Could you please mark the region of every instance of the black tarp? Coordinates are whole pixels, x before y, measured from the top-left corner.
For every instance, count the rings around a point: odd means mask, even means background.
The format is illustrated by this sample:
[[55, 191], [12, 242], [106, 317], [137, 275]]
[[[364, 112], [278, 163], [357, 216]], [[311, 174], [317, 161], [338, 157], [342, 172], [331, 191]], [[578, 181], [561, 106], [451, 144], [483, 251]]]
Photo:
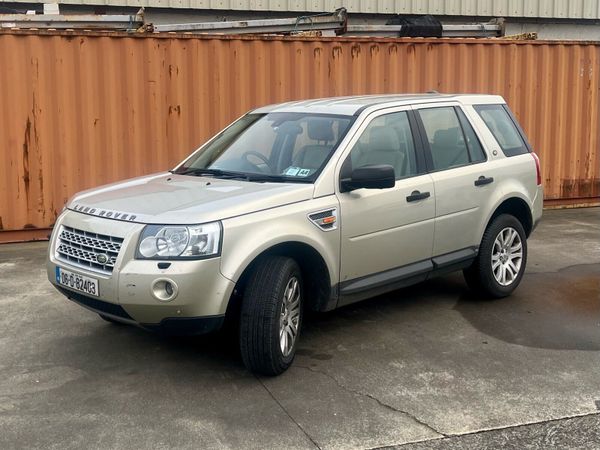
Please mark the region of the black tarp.
[[419, 16], [406, 16], [398, 14], [394, 16], [386, 22], [386, 25], [401, 25], [402, 27], [398, 37], [442, 37], [442, 26], [441, 22], [431, 15]]

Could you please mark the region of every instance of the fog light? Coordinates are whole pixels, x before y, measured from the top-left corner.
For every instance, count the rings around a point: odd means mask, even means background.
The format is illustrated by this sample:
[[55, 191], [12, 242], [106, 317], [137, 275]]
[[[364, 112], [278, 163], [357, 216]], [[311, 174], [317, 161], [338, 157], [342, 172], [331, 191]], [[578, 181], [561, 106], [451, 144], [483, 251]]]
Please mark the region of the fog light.
[[169, 297], [172, 296], [174, 291], [173, 286], [170, 281], [169, 283], [168, 280], [165, 284], [165, 291]]
[[177, 296], [178, 290], [177, 284], [173, 281], [169, 279], [156, 279], [152, 284], [151, 291], [153, 296], [157, 299], [164, 302], [171, 301]]

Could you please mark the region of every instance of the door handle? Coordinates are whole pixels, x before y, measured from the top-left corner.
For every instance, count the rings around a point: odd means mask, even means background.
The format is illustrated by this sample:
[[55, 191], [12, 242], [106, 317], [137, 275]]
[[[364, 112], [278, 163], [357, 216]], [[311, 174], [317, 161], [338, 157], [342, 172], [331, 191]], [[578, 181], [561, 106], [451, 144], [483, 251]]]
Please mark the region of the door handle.
[[414, 190], [410, 195], [406, 197], [406, 201], [408, 202], [412, 202], [422, 200], [427, 198], [430, 197], [430, 192], [421, 192], [417, 190]]
[[477, 186], [481, 186], [489, 184], [493, 182], [495, 178], [491, 177], [480, 176], [477, 180], [474, 181], [474, 185]]

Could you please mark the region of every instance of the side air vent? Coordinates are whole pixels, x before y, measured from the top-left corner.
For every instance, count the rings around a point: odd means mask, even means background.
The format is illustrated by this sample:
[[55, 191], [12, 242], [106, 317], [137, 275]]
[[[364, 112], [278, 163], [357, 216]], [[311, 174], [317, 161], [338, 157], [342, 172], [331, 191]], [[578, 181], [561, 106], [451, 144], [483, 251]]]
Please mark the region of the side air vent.
[[325, 231], [329, 231], [337, 229], [337, 208], [331, 208], [326, 210], [315, 212], [308, 215], [309, 218], [316, 226]]

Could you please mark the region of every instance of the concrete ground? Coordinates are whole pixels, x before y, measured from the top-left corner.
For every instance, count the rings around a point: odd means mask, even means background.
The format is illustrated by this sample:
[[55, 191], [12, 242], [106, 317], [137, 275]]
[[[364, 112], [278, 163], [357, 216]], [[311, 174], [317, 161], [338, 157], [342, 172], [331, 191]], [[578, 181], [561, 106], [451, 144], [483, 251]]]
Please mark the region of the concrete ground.
[[296, 362], [288, 372], [277, 378], [256, 378], [244, 369], [235, 346], [221, 335], [190, 339], [165, 339], [135, 328], [112, 325], [61, 296], [47, 283], [44, 268], [46, 242], [0, 246], [0, 449], [25, 448], [304, 448], [343, 449], [394, 446], [411, 449], [466, 448], [600, 448], [600, 208], [546, 212], [542, 223], [530, 240], [528, 270], [519, 289], [508, 299], [483, 302], [469, 292], [458, 273], [307, 320]]

